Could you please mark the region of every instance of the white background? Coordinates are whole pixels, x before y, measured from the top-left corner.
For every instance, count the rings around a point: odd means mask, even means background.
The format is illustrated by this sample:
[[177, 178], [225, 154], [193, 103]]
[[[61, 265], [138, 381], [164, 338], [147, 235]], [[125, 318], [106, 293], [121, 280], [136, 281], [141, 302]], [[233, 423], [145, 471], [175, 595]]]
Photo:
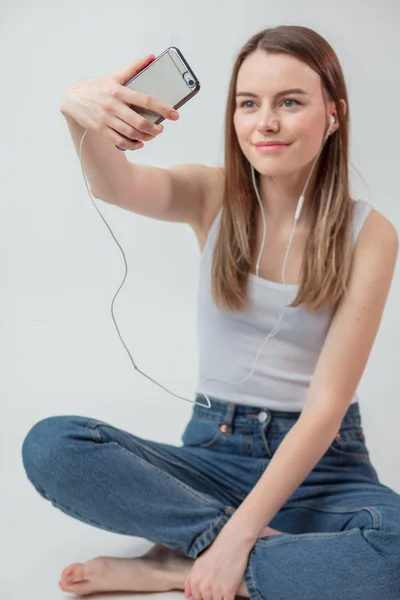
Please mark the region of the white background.
[[[266, 0], [136, 1], [3, 2], [0, 6], [1, 123], [0, 231], [1, 285], [0, 299], [1, 485], [2, 551], [0, 589], [3, 600], [63, 598], [56, 581], [65, 565], [100, 555], [139, 555], [152, 544], [97, 530], [62, 514], [41, 498], [25, 477], [21, 455], [22, 440], [35, 422], [50, 415], [79, 414], [105, 420], [143, 437], [178, 445], [193, 405], [168, 394], [135, 371], [114, 327], [110, 304], [126, 273], [122, 254], [92, 204], [66, 124], [59, 110], [62, 95], [74, 81], [114, 71], [151, 52], [158, 55], [170, 45], [178, 46], [201, 81], [201, 92], [181, 109], [179, 123], [165, 122], [164, 133], [137, 152], [127, 154], [132, 162], [165, 166], [193, 162], [223, 165], [225, 103], [235, 55], [251, 35], [266, 27], [292, 23], [311, 27], [325, 37], [338, 54], [348, 86], [351, 121], [351, 196], [367, 199], [399, 228], [398, 153], [400, 92], [399, 45], [400, 6], [397, 0], [320, 2], [311, 0], [270, 2]], [[129, 275], [115, 302], [114, 310], [121, 334], [139, 368], [179, 395], [193, 399], [197, 373], [196, 296], [199, 250], [193, 233], [187, 225], [155, 221], [94, 200], [126, 253]], [[400, 275], [397, 267], [381, 326], [359, 389], [363, 424], [372, 460], [382, 481], [400, 493], [399, 457], [400, 385], [399, 352]]]

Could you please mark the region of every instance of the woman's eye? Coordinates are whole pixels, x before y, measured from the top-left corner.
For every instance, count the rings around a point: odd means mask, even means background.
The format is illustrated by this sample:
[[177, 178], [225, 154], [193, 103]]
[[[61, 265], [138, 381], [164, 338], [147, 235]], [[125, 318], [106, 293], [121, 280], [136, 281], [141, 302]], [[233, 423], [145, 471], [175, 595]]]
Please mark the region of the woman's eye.
[[239, 105], [242, 107], [247, 103], [252, 103], [253, 105], [253, 102], [248, 100], [243, 102]]
[[[293, 99], [287, 98], [282, 101], [283, 103], [286, 102], [293, 102], [298, 105], [302, 104], [298, 101]], [[243, 101], [240, 105], [240, 107], [245, 107], [246, 104], [251, 103], [249, 104], [254, 104], [254, 102], [249, 100], [245, 100], [247, 101]]]
[[300, 105], [300, 102], [297, 101], [293, 99], [286, 99], [282, 101], [285, 102], [294, 102], [298, 105]]

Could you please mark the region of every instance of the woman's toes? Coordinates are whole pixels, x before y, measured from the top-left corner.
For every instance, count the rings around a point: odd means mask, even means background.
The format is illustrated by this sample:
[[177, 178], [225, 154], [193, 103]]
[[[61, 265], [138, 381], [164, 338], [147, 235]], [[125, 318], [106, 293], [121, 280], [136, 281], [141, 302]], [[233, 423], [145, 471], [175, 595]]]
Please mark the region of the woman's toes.
[[87, 582], [80, 582], [76, 584], [72, 584], [64, 589], [62, 587], [63, 591], [65, 591], [75, 595], [76, 596], [83, 596], [81, 597], [91, 594], [94, 590], [89, 581], [85, 581]]
[[82, 563], [76, 563], [69, 566], [62, 572], [60, 580], [60, 586], [69, 586], [74, 583], [77, 583], [85, 579], [84, 567]]

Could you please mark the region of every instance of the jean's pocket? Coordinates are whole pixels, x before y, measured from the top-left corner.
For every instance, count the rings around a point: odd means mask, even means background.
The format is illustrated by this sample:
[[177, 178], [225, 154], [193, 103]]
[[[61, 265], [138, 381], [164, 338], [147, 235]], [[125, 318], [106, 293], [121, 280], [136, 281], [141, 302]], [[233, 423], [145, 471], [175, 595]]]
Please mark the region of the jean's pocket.
[[181, 437], [181, 440], [184, 446], [192, 446], [204, 448], [214, 448], [222, 438], [222, 434], [219, 422], [216, 420], [208, 419], [197, 416], [192, 416], [185, 429]]
[[351, 426], [340, 430], [339, 434], [334, 439], [327, 451], [327, 455], [336, 456], [356, 460], [364, 460], [368, 461], [370, 457], [368, 449], [365, 442], [365, 438], [363, 430], [361, 426]]

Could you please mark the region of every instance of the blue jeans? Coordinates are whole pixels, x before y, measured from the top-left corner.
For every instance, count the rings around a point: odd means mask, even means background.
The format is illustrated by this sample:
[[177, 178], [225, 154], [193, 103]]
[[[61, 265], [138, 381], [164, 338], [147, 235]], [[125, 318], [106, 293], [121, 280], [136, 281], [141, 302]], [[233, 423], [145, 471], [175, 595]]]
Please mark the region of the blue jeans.
[[[37, 422], [26, 436], [22, 448], [23, 462], [28, 477], [38, 492], [63, 512], [90, 525], [121, 534], [140, 537], [180, 550], [194, 559], [209, 546], [263, 474], [280, 443], [301, 413], [274, 411], [230, 403], [211, 397], [211, 409], [195, 405], [181, 439], [183, 445], [176, 446], [145, 439], [96, 419], [79, 416], [53, 416]], [[358, 403], [350, 406], [342, 422], [339, 434], [316, 466], [268, 525], [284, 533], [258, 539], [250, 553], [244, 577], [251, 600], [398, 600], [400, 596], [400, 495], [380, 482], [370, 459], [362, 427]]]

